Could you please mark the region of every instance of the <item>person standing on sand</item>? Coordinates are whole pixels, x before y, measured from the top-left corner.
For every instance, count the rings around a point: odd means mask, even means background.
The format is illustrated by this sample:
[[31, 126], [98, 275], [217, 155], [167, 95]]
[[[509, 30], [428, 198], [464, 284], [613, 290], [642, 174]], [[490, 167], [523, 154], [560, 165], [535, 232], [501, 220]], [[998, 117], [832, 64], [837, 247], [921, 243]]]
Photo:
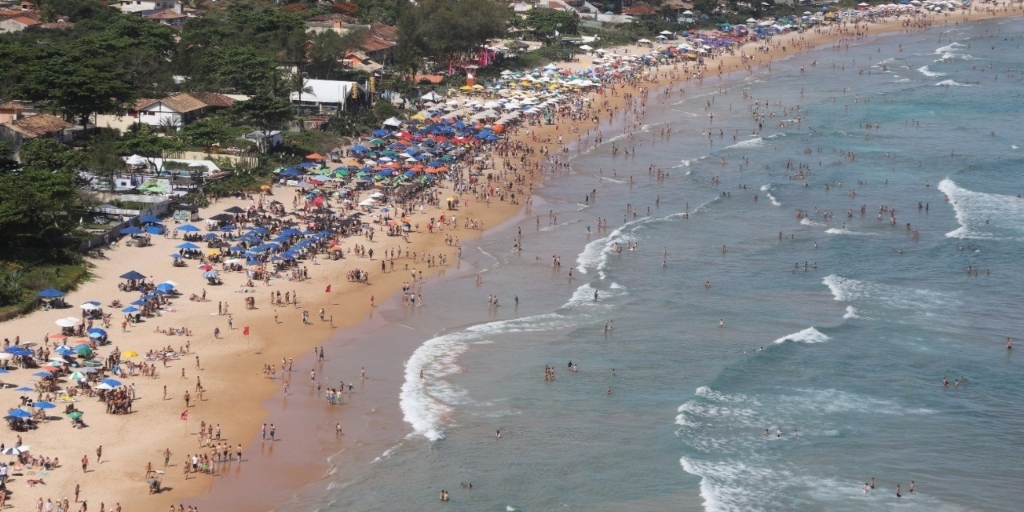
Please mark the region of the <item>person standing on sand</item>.
[[87, 455], [83, 455], [81, 462], [83, 473], [87, 472], [88, 464], [88, 459]]

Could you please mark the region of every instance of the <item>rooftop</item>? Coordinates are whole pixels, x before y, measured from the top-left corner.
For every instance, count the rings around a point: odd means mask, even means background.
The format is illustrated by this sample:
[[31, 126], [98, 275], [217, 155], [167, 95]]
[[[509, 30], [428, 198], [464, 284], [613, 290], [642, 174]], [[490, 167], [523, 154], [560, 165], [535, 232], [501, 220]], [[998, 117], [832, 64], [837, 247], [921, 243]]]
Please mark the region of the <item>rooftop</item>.
[[60, 118], [49, 114], [38, 114], [6, 123], [2, 126], [8, 127], [29, 137], [33, 138], [48, 135], [71, 127], [73, 126]]

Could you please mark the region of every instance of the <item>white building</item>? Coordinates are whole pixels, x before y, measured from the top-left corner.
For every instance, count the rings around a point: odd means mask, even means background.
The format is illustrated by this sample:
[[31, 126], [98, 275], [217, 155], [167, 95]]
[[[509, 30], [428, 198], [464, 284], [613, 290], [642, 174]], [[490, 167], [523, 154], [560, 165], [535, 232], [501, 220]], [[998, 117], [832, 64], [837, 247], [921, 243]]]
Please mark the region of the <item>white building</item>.
[[179, 14], [183, 13], [183, 8], [180, 0], [120, 0], [118, 7], [123, 13], [137, 13], [145, 16], [166, 10], [170, 10]]

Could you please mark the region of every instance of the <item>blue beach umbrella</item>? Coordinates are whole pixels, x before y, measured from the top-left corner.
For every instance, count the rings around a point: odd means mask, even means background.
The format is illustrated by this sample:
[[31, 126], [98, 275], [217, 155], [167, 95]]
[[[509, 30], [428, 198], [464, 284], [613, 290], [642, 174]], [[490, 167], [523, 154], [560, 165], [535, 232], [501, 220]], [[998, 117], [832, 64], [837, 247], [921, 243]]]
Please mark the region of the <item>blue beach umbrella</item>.
[[125, 228], [120, 231], [121, 234], [128, 235], [133, 235], [142, 233], [142, 232], [138, 227], [132, 226], [127, 227], [129, 228]]
[[52, 373], [44, 371], [40, 371], [33, 374], [33, 376], [41, 378], [48, 378], [52, 377]]
[[180, 231], [187, 232], [197, 232], [201, 231], [201, 229], [195, 226], [191, 225], [185, 225], [178, 228], [176, 228]]
[[39, 401], [34, 403], [33, 407], [41, 409], [51, 409], [56, 408], [56, 405], [50, 402], [44, 401]]
[[22, 392], [28, 392], [35, 391], [34, 389], [26, 386], [21, 386], [23, 387], [16, 388], [15, 391]]
[[120, 276], [121, 279], [131, 280], [135, 280], [144, 279], [146, 276], [136, 271], [132, 270]]
[[106, 378], [101, 380], [101, 383], [113, 387], [119, 387], [123, 385], [120, 381], [110, 378]]
[[52, 298], [61, 297], [65, 295], [65, 293], [59, 290], [53, 288], [49, 288], [44, 290], [37, 293], [37, 297], [48, 298]]
[[11, 418], [21, 418], [23, 419], [32, 417], [30, 413], [21, 409], [11, 409], [6, 417]]
[[122, 310], [123, 313], [134, 313], [139, 311], [139, 309], [133, 306], [130, 306], [123, 309]]
[[170, 255], [173, 259], [180, 259], [183, 257], [179, 254], [175, 253]]
[[54, 351], [59, 355], [64, 356], [73, 355], [75, 351], [69, 347], [65, 345], [61, 345]]
[[195, 250], [200, 249], [200, 247], [196, 245], [189, 242], [184, 243], [177, 246], [178, 249], [191, 250]]

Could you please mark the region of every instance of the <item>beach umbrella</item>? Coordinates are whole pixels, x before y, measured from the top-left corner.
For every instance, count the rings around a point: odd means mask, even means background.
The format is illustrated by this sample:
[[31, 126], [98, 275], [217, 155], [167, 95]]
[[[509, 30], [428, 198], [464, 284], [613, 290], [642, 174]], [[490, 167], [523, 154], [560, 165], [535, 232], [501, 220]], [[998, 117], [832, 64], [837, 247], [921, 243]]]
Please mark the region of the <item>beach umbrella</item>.
[[224, 211], [228, 213], [240, 214], [245, 213], [245, 210], [238, 206], [233, 206], [229, 208], [228, 208]]
[[118, 387], [123, 386], [121, 382], [115, 379], [110, 378], [106, 378], [101, 380], [101, 383], [115, 388]]
[[79, 371], [83, 373], [87, 374], [98, 373], [96, 372], [98, 371], [93, 368], [89, 367], [84, 367], [79, 370]]
[[136, 271], [133, 270], [127, 273], [120, 276], [121, 279], [130, 280], [137, 280], [144, 279], [146, 276]]
[[200, 270], [207, 271], [213, 270], [213, 267], [211, 265], [207, 264], [202, 264], [198, 267]]
[[33, 374], [33, 376], [41, 378], [48, 378], [52, 377], [52, 373], [48, 371], [40, 371], [42, 372], [37, 372]]
[[138, 357], [139, 355], [136, 351], [130, 350], [128, 350], [121, 353], [121, 357], [127, 358]]
[[185, 242], [185, 243], [179, 245], [175, 248], [186, 250], [193, 250], [200, 249], [200, 247], [196, 245], [189, 242]]
[[174, 285], [170, 283], [161, 283], [155, 288], [159, 290], [170, 291], [174, 290]]
[[87, 345], [80, 345], [75, 348], [75, 351], [80, 357], [87, 358], [91, 357], [93, 353], [92, 348]]
[[121, 310], [124, 313], [134, 313], [139, 311], [139, 309], [133, 306], [129, 306]]
[[218, 273], [216, 271], [210, 270], [212, 271], [208, 271], [203, 274], [203, 277], [207, 279], [214, 279], [218, 277]]
[[201, 229], [195, 226], [191, 225], [185, 225], [178, 228], [176, 228], [180, 231], [187, 232], [197, 232], [201, 231]]
[[143, 232], [138, 227], [132, 226], [127, 227], [129, 228], [125, 228], [120, 231], [120, 233], [126, 235], [131, 235], [140, 234]]
[[86, 374], [83, 373], [79, 371], [75, 371], [77, 372], [72, 373], [69, 378], [74, 381], [79, 381], [85, 378], [86, 378]]
[[14, 389], [15, 391], [22, 392], [28, 392], [35, 391], [34, 389], [26, 386], [24, 386]]
[[69, 412], [68, 416], [70, 419], [75, 420], [79, 419], [83, 416], [83, 412], [79, 411], [74, 411], [70, 413]]
[[0, 374], [5, 374], [10, 373], [4, 368], [0, 367]]
[[[7, 455], [11, 455], [16, 456], [28, 452], [30, 447], [26, 445], [20, 446], [12, 446], [7, 448], [0, 453]], [[15, 417], [23, 417], [21, 416], [12, 416]], [[8, 417], [12, 417], [10, 414]], [[30, 415], [26, 417], [30, 417]]]
[[59, 290], [53, 288], [49, 288], [44, 290], [37, 293], [37, 296], [43, 298], [54, 298], [61, 297], [65, 295], [65, 293]]
[[77, 319], [66, 318], [62, 318], [55, 321], [56, 325], [63, 327], [73, 327], [79, 323]]
[[82, 310], [91, 310], [100, 309], [101, 305], [102, 304], [98, 301], [90, 301], [81, 305]]
[[51, 409], [56, 408], [56, 405], [52, 403], [45, 401], [40, 401], [34, 403], [33, 407], [41, 409]]
[[75, 353], [74, 350], [66, 345], [62, 345], [55, 349], [55, 353], [60, 354], [58, 355], [65, 356], [72, 355]]
[[11, 418], [30, 418], [32, 414], [19, 408], [14, 408], [16, 409], [11, 409], [6, 417]]
[[105, 331], [100, 330], [98, 331], [89, 332], [89, 338], [101, 338], [107, 335]]
[[233, 216], [230, 215], [225, 213], [221, 213], [210, 217], [210, 220], [219, 221], [228, 221], [233, 219]]

